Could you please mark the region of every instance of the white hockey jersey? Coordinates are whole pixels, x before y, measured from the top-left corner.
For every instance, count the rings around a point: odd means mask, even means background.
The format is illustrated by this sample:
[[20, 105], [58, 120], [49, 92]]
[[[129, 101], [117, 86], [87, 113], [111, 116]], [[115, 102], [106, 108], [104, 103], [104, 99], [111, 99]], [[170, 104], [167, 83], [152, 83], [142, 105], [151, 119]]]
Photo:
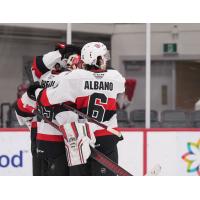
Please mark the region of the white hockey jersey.
[[[44, 90], [37, 89], [36, 94], [38, 100], [43, 106], [48, 106], [65, 102], [72, 102], [76, 104], [76, 108], [86, 114], [92, 117], [108, 126], [113, 128], [117, 127], [116, 107], [116, 103], [117, 95], [125, 91], [125, 80], [119, 72], [115, 70], [99, 71], [94, 72], [80, 69], [78, 69], [73, 71], [67, 75], [62, 77], [62, 79], [56, 87], [48, 88]], [[99, 127], [98, 129], [103, 129]]]
[[[37, 130], [38, 128], [37, 136], [37, 140], [49, 141], [60, 142], [58, 141], [63, 141], [63, 137], [62, 133], [53, 127], [49, 124], [45, 122], [45, 121], [38, 118], [37, 123]], [[54, 123], [58, 125], [59, 125], [56, 120], [55, 116], [57, 113], [58, 111], [59, 115], [59, 116], [67, 112], [67, 120], [72, 121], [77, 121], [78, 117], [76, 114], [70, 111], [61, 110], [59, 105], [54, 105], [46, 107], [45, 107], [40, 104], [37, 107], [38, 111], [45, 117]], [[58, 86], [60, 81], [64, 77], [69, 73], [69, 71], [56, 74], [51, 71], [48, 72], [41, 76], [40, 81], [41, 86], [44, 88], [54, 88]]]
[[53, 51], [45, 54], [41, 56], [35, 56], [33, 60], [32, 67], [31, 67], [33, 79], [35, 81], [39, 81], [42, 75], [43, 75], [48, 72], [54, 67], [56, 63], [60, 63], [61, 61], [61, 57], [62, 57], [59, 51], [57, 50], [58, 51]]
[[[16, 116], [20, 125], [27, 125], [30, 131], [33, 126], [34, 126], [35, 129], [36, 125], [36, 118], [34, 114], [32, 113], [32, 109], [35, 109], [36, 107], [36, 101], [32, 100], [28, 95], [26, 91], [22, 96], [22, 97], [18, 99], [16, 105], [15, 110]], [[33, 123], [34, 121], [34, 125]]]
[[[37, 120], [37, 140], [51, 141], [60, 142], [58, 141], [63, 141], [63, 137], [60, 131], [59, 131], [43, 120], [38, 117]], [[55, 87], [58, 84], [59, 80], [57, 77], [60, 75], [58, 74], [54, 74], [50, 71], [41, 76], [39, 80], [40, 84], [43, 88]], [[45, 107], [41, 105], [37, 105], [37, 109], [40, 113], [42, 115], [49, 120], [58, 125], [56, 120], [55, 119], [55, 106], [57, 105]]]

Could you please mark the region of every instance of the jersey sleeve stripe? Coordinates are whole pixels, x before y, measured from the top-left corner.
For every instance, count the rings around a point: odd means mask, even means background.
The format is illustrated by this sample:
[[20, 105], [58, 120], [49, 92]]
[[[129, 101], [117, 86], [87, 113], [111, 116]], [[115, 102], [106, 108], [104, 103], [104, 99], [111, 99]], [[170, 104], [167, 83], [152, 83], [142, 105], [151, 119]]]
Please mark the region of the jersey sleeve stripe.
[[45, 65], [43, 61], [43, 56], [38, 56], [34, 57], [32, 66], [32, 70], [36, 72], [35, 73], [36, 77], [40, 78], [42, 75], [49, 71], [49, 70]]
[[38, 96], [37, 100], [39, 103], [40, 104], [44, 106], [51, 106], [51, 105], [49, 101], [47, 95], [47, 91], [46, 93], [47, 89], [45, 89], [41, 91]]
[[[116, 99], [112, 98], [108, 98], [108, 100], [106, 104], [100, 103], [100, 100], [97, 99], [96, 104], [103, 106], [105, 110], [116, 110], [117, 106], [116, 105]], [[80, 97], [76, 98], [76, 101], [77, 109], [80, 109], [88, 107], [89, 96], [82, 96], [84, 97]]]
[[35, 75], [38, 79], [42, 76], [42, 74], [39, 70], [36, 63], [36, 57], [34, 57], [32, 65], [32, 70]]
[[34, 117], [34, 114], [25, 108], [24, 107], [21, 99], [18, 99], [15, 107], [16, 111], [19, 116], [26, 117]]

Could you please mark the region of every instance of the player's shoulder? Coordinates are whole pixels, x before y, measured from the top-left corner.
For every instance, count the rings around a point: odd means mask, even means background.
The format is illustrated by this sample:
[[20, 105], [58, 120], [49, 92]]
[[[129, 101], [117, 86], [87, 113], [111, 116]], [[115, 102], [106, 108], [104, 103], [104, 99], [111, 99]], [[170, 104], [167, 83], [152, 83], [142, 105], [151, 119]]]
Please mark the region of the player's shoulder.
[[121, 79], [122, 78], [123, 79], [124, 78], [120, 72], [114, 69], [109, 69], [108, 68], [107, 73], [111, 79], [112, 78], [118, 80], [120, 78]]
[[79, 78], [77, 79], [83, 78], [89, 75], [90, 74], [92, 73], [88, 71], [83, 69], [76, 69], [72, 71], [71, 71], [68, 76], [69, 78], [73, 78], [74, 79]]
[[71, 73], [66, 74], [68, 79], [83, 79], [93, 77], [97, 77], [99, 73], [104, 76], [101, 77], [104, 77], [112, 79], [116, 79], [118, 80], [124, 77], [118, 72], [119, 71], [113, 69], [109, 69], [104, 72], [95, 72], [83, 69], [77, 69], [70, 72]]
[[114, 69], [107, 69], [107, 72], [110, 73], [117, 75], [121, 75], [119, 71]]
[[66, 76], [72, 72], [73, 71], [65, 70], [67, 71], [63, 71], [58, 74], [58, 77], [62, 77]]
[[51, 71], [48, 71], [42, 75], [39, 80], [40, 80], [40, 81], [45, 79], [49, 77], [51, 75]]

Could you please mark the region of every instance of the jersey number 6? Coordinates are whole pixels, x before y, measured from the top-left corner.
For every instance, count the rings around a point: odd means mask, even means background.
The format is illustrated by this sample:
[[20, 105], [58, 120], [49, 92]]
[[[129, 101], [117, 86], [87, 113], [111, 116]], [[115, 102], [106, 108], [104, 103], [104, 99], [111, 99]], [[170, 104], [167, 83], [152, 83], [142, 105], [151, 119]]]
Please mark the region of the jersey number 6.
[[104, 117], [105, 111], [105, 109], [103, 105], [100, 104], [107, 104], [107, 99], [106, 95], [105, 95], [101, 93], [93, 93], [90, 97], [88, 107], [88, 114], [87, 112], [88, 116], [89, 116], [96, 119], [97, 121], [102, 122]]

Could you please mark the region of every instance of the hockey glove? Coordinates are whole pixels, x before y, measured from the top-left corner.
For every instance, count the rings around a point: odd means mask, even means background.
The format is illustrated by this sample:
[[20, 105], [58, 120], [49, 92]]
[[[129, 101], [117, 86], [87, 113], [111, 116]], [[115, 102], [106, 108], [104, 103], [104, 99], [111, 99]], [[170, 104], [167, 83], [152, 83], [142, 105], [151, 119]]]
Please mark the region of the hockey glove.
[[65, 55], [67, 51], [67, 44], [63, 42], [60, 42], [56, 44], [55, 49], [56, 51], [57, 49], [60, 53], [62, 57], [61, 58], [61, 59], [65, 58]]
[[29, 97], [30, 98], [35, 101], [36, 101], [35, 93], [36, 89], [41, 88], [43, 87], [38, 83], [40, 82], [36, 82], [32, 84], [31, 84], [27, 90], [27, 93]]
[[78, 47], [74, 45], [67, 45], [67, 44], [63, 42], [60, 42], [56, 44], [55, 49], [56, 51], [57, 49], [60, 53], [62, 57], [61, 58], [61, 59], [66, 58], [67, 58], [71, 55], [73, 54], [77, 54], [80, 55], [81, 53], [81, 48]]
[[70, 55], [76, 54], [81, 55], [81, 48], [77, 46], [73, 45], [68, 45], [66, 51], [65, 55], [66, 53], [65, 58], [67, 58], [68, 59]]

